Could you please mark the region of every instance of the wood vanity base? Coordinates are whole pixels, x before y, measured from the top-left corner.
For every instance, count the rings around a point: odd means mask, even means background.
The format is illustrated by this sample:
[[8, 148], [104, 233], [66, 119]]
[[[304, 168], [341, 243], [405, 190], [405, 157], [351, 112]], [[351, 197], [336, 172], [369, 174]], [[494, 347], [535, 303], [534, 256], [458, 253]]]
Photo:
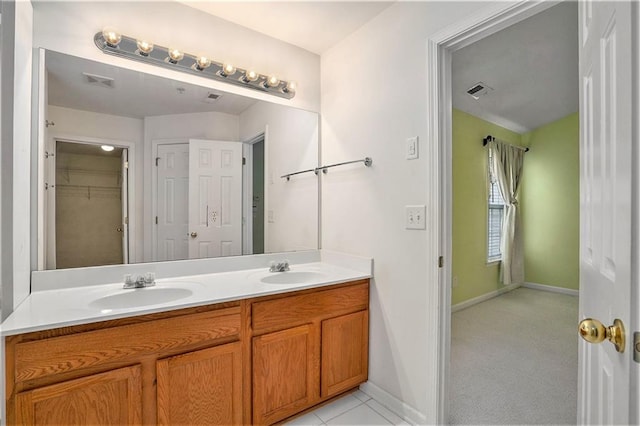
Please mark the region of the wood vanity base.
[[147, 424], [273, 424], [332, 398], [368, 380], [368, 321], [369, 279], [333, 286], [160, 313], [55, 329], [6, 337], [6, 396], [8, 424], [98, 424], [102, 425]]

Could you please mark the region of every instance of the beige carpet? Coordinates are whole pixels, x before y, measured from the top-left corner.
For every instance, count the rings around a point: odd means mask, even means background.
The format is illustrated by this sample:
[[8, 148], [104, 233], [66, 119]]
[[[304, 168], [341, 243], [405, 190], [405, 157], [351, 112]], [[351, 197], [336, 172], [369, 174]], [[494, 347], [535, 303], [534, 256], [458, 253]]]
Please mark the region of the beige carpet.
[[577, 364], [578, 346], [577, 339], [578, 297], [523, 288], [519, 288], [501, 296], [452, 314], [450, 424], [576, 424], [577, 396]]

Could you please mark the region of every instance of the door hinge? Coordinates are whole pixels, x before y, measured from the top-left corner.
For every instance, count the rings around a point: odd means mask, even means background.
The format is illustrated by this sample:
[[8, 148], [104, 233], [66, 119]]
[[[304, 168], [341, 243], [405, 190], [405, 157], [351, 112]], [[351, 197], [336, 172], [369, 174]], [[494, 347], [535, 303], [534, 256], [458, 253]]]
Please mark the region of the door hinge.
[[640, 363], [640, 332], [634, 332], [633, 353], [633, 358], [636, 363]]
[[439, 256], [438, 261], [438, 267], [441, 268], [444, 266], [444, 260], [443, 256]]
[[158, 216], [155, 216], [155, 224], [158, 224]]
[[155, 160], [155, 166], [158, 167], [159, 165], [159, 163], [160, 157], [156, 157]]
[[124, 164], [124, 168], [127, 169], [129, 168], [129, 163], [127, 160]]
[[129, 224], [128, 216], [124, 217], [124, 224], [127, 225]]
[[246, 159], [244, 156], [242, 159], [242, 164], [243, 166], [246, 165]]

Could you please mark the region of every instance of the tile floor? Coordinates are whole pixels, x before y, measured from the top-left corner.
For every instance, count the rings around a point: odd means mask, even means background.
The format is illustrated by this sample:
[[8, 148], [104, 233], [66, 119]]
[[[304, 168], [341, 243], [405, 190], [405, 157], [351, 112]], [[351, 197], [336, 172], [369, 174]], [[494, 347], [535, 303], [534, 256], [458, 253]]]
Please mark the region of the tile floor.
[[410, 425], [407, 422], [360, 390], [358, 390], [304, 415], [290, 421], [285, 425], [298, 426], [342, 425]]

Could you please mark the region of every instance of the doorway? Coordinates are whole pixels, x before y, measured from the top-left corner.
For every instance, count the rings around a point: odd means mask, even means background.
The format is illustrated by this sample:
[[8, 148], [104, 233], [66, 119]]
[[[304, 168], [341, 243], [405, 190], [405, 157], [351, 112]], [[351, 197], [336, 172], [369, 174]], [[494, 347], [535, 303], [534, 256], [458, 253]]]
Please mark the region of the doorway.
[[[562, 3], [454, 52], [452, 60], [452, 142], [453, 210], [450, 422], [454, 424], [497, 423], [575, 423], [577, 410], [577, 338], [579, 271], [579, 226], [578, 17], [577, 3]], [[502, 219], [517, 206], [519, 220], [516, 226], [517, 241], [507, 253], [520, 253], [520, 261], [512, 263], [507, 283], [503, 284], [505, 251], [501, 252], [501, 236], [509, 232]], [[508, 203], [512, 195], [500, 193], [509, 185], [506, 178], [499, 182], [500, 166], [509, 151], [524, 162], [509, 172], [518, 180], [517, 203]], [[529, 326], [541, 318], [553, 319], [553, 330], [543, 330]], [[499, 147], [504, 147], [503, 156], [490, 154]], [[530, 86], [521, 85], [522, 81], [536, 82]]]
[[442, 256], [450, 261], [445, 261], [442, 269], [434, 271], [433, 279], [441, 284], [437, 288], [438, 307], [437, 319], [438, 361], [438, 389], [435, 407], [437, 413], [435, 422], [441, 424], [448, 423], [450, 408], [450, 352], [452, 284], [452, 220], [453, 216], [452, 171], [452, 114], [450, 108], [452, 104], [452, 81], [451, 68], [453, 52], [468, 46], [488, 36], [546, 10], [554, 5], [529, 2], [523, 2], [516, 5], [511, 5], [498, 9], [484, 10], [469, 20], [466, 26], [451, 27], [431, 37], [427, 44], [429, 64], [428, 69], [428, 86], [434, 95], [428, 106], [429, 128], [429, 139], [434, 150], [438, 153], [430, 164], [431, 170], [430, 179], [440, 192], [438, 213], [433, 222], [434, 227], [440, 230], [438, 247], [429, 254], [435, 258]]
[[55, 265], [57, 269], [128, 263], [128, 238], [127, 234], [128, 200], [128, 149], [109, 145], [97, 145], [88, 143], [55, 141], [55, 209], [53, 213], [55, 218]]

